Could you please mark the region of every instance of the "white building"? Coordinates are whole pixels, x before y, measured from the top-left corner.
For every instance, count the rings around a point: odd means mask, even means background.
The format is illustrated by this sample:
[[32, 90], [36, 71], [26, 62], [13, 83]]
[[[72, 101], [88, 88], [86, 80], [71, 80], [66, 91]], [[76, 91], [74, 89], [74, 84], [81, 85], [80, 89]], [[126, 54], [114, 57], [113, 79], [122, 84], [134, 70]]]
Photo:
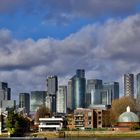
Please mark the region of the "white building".
[[57, 118], [51, 117], [53, 118], [39, 118], [39, 132], [47, 130], [61, 130], [63, 127], [63, 118]]
[[67, 105], [67, 86], [59, 86], [58, 92], [57, 95], [57, 112], [60, 113], [66, 113]]

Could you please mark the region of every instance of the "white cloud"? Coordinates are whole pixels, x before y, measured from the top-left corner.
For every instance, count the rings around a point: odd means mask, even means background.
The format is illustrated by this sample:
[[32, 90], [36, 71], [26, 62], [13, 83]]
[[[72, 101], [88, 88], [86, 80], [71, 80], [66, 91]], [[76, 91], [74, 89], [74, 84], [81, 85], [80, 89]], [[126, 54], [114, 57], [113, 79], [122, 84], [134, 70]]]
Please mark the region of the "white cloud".
[[85, 68], [87, 77], [91, 79], [92, 78], [101, 78], [106, 82], [110, 81], [114, 81], [121, 78], [124, 73], [129, 72], [136, 72], [140, 71], [139, 61], [140, 57], [139, 53], [140, 51], [140, 42], [139, 38], [140, 34], [140, 15], [135, 15], [126, 18], [126, 19], [115, 20], [113, 19], [109, 20], [103, 24], [99, 24], [88, 25], [84, 27], [76, 33], [74, 33], [62, 40], [57, 40], [52, 38], [48, 38], [40, 39], [36, 41], [32, 39], [23, 40], [19, 40], [13, 39], [11, 34], [9, 30], [4, 29], [0, 30], [0, 40], [1, 44], [0, 49], [0, 75], [1, 81], [5, 81], [9, 82], [9, 85], [13, 88], [13, 92], [19, 92], [28, 91], [36, 89], [45, 89], [46, 81], [45, 81], [48, 75], [55, 74], [59, 76], [62, 84], [70, 77], [74, 75], [77, 68]]

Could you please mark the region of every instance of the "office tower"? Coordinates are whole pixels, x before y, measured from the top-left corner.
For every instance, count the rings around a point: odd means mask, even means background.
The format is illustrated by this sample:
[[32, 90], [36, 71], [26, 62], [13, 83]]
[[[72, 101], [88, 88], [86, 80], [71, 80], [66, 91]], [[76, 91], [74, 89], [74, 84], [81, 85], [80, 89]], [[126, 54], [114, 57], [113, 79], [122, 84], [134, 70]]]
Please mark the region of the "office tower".
[[108, 83], [104, 83], [103, 86], [103, 91], [101, 93], [101, 103], [105, 105], [111, 105], [112, 104], [112, 100], [118, 99], [119, 97], [119, 83], [117, 82], [112, 82]]
[[24, 109], [26, 114], [29, 115], [30, 109], [30, 97], [29, 93], [20, 93], [19, 96], [19, 108], [23, 108]]
[[59, 86], [58, 92], [57, 95], [57, 112], [60, 113], [66, 113], [67, 107], [67, 86]]
[[73, 94], [72, 90], [73, 92], [72, 85], [72, 81], [71, 78], [68, 82], [68, 86], [67, 95], [67, 108], [71, 110], [72, 110], [72, 104]]
[[76, 72], [76, 76], [81, 78], [85, 78], [85, 70], [83, 69], [77, 69]]
[[51, 94], [52, 95], [56, 94], [58, 89], [58, 80], [57, 76], [53, 75], [55, 76], [49, 76], [47, 79], [47, 89], [49, 96]]
[[128, 74], [124, 74], [124, 94], [125, 96], [129, 96], [134, 97], [134, 75], [129, 73]]
[[33, 113], [34, 114], [40, 106], [45, 105], [46, 97], [46, 91], [31, 91], [30, 102], [30, 107], [31, 115]]
[[0, 82], [0, 100], [10, 100], [11, 96], [11, 90], [12, 89], [8, 88], [8, 83], [2, 82]]
[[56, 111], [56, 95], [58, 88], [58, 80], [57, 76], [53, 75], [55, 76], [49, 76], [47, 79], [47, 97], [48, 95], [47, 99], [51, 98], [50, 100], [51, 106], [50, 104], [51, 108], [51, 110], [54, 114]]
[[139, 104], [140, 102], [140, 73], [138, 73], [136, 77], [136, 81], [137, 85], [136, 84], [137, 88], [137, 100]]
[[76, 71], [76, 75], [72, 78], [73, 94], [73, 110], [77, 108], [84, 108], [85, 106], [85, 88], [86, 90], [85, 85], [86, 87], [85, 71], [83, 69], [79, 69]]
[[103, 87], [102, 82], [102, 80], [96, 79], [89, 79], [91, 80], [87, 80], [87, 87], [86, 94], [87, 98], [91, 99], [86, 101], [90, 101], [91, 102], [87, 103], [88, 107], [90, 104], [91, 106], [94, 105], [101, 104], [101, 92]]

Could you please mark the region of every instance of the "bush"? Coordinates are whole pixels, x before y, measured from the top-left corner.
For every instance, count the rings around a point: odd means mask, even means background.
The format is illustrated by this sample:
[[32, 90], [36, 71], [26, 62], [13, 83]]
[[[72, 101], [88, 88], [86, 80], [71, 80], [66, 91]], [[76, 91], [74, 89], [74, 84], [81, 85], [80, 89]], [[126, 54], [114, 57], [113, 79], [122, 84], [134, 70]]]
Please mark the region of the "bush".
[[131, 128], [131, 130], [134, 130], [132, 131], [136, 130], [140, 130], [140, 126], [138, 125], [133, 125]]

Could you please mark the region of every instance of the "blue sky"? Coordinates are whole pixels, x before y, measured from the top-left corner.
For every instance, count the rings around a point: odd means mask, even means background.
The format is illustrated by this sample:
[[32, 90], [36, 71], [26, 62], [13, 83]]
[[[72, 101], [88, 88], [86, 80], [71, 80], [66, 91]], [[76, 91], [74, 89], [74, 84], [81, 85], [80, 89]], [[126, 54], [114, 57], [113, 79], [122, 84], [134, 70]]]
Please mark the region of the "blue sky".
[[[75, 70], [79, 68], [84, 68], [86, 71], [86, 75], [87, 79], [97, 78], [102, 79], [106, 82], [116, 81], [120, 82], [121, 89], [123, 89], [123, 74], [128, 72], [136, 74], [140, 72], [139, 59], [140, 61], [140, 42], [139, 38], [140, 34], [140, 0], [65, 0], [40, 0], [36, 1], [32, 0], [24, 1], [26, 0], [1, 0], [0, 3], [0, 75], [1, 81], [9, 82], [9, 85], [12, 89], [13, 98], [18, 98], [18, 92], [29, 92], [32, 90], [46, 90], [46, 81], [47, 76], [54, 74], [58, 75], [59, 77], [60, 84], [67, 84], [69, 78], [75, 74]], [[121, 90], [121, 95], [123, 95], [123, 90]]]

